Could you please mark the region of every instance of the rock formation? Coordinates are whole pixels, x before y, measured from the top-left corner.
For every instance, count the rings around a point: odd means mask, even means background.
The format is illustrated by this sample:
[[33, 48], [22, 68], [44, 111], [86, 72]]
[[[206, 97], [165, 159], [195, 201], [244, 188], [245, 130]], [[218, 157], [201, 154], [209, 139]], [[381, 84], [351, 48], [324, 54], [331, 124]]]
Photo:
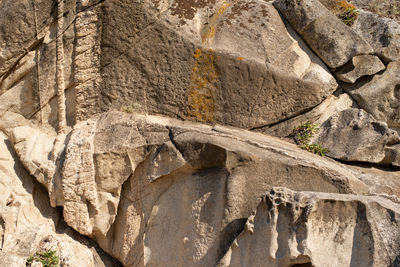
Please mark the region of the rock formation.
[[[399, 111], [400, 27], [395, 3], [388, 0], [378, 7], [372, 5], [374, 1], [300, 0], [178, 0], [174, 1], [160, 0], [0, 0], [0, 266], [42, 266], [33, 256], [54, 251], [60, 266], [374, 266], [400, 266], [400, 122]], [[326, 157], [314, 154], [318, 149], [326, 152]], [[303, 136], [293, 136], [307, 125]], [[303, 138], [299, 148], [295, 142]]]

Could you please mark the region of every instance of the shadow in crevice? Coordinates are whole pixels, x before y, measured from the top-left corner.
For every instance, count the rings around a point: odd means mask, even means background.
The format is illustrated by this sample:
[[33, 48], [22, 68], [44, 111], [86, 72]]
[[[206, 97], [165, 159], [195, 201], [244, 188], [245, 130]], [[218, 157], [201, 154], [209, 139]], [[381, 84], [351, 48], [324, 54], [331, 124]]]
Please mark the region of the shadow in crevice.
[[234, 220], [227, 225], [222, 231], [220, 235], [221, 239], [219, 246], [218, 253], [218, 258], [221, 259], [226, 253], [227, 252], [234, 241], [239, 235], [243, 230], [247, 221], [247, 218], [240, 218], [235, 220]]

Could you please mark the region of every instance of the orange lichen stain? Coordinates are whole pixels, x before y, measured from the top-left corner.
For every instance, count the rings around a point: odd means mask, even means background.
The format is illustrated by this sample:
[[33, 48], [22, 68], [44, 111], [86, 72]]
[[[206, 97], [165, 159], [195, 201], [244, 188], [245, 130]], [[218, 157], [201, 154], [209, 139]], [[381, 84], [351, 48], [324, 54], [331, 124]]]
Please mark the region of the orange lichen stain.
[[344, 9], [353, 8], [351, 9], [356, 8], [355, 6], [349, 3], [345, 0], [342, 0], [337, 4], [342, 8]]
[[237, 57], [237, 60], [242, 61], [245, 59], [242, 57]]
[[188, 113], [189, 117], [194, 118], [199, 121], [204, 122], [213, 122], [215, 110], [214, 92], [218, 85], [218, 74], [214, 64], [216, 57], [214, 51], [207, 49], [208, 50], [197, 49], [194, 53], [195, 62], [193, 66], [190, 81], [190, 85], [188, 97], [188, 105], [189, 109]]
[[216, 32], [216, 26], [218, 18], [222, 15], [231, 4], [229, 2], [225, 1], [224, 1], [216, 13], [210, 18], [209, 25], [204, 31], [202, 35], [201, 33], [202, 39], [202, 43], [205, 43], [214, 37]]

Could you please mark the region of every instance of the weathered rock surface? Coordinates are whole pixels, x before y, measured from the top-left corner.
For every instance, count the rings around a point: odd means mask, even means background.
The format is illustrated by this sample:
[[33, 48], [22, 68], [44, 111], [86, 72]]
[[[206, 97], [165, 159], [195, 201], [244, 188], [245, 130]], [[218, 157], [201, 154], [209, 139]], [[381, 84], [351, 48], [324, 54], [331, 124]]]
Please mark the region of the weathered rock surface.
[[362, 77], [362, 76], [373, 75], [385, 69], [385, 66], [380, 60], [377, 56], [369, 55], [361, 55], [353, 57], [352, 62], [349, 66], [343, 68], [335, 74], [338, 79], [347, 83], [355, 83], [358, 79]]
[[349, 95], [344, 93], [338, 96], [333, 95], [324, 101], [319, 105], [310, 111], [290, 119], [271, 126], [264, 127], [256, 130], [258, 131], [267, 134], [279, 137], [287, 137], [292, 134], [294, 128], [305, 123], [306, 121], [310, 121], [317, 125], [320, 125], [332, 116], [344, 110], [351, 108], [356, 108], [358, 107], [354, 100], [353, 101]]
[[347, 161], [359, 161], [375, 163], [381, 163], [385, 158], [386, 153], [385, 151], [386, 147], [400, 142], [400, 138], [397, 132], [388, 128], [386, 123], [377, 121], [369, 114], [363, 110], [357, 109], [346, 109], [332, 116], [321, 125], [321, 129], [313, 142], [318, 143], [329, 149], [328, 155], [334, 158]]
[[[394, 22], [374, 17], [370, 26], [379, 38], [357, 24], [348, 28], [317, 0], [278, 0], [274, 3], [285, 17], [286, 22], [270, 1], [176, 0], [90, 0], [54, 1], [0, 0], [0, 266], [24, 266], [26, 258], [37, 251], [56, 250], [63, 266], [120, 266], [97, 246], [126, 266], [214, 266], [218, 263], [251, 266], [255, 265], [288, 266], [295, 264], [322, 266], [395, 266], [400, 260], [398, 219], [400, 198], [399, 135], [387, 126], [398, 130], [398, 93], [397, 28]], [[306, 119], [323, 126], [317, 138], [331, 149], [331, 158], [318, 157], [280, 139], [244, 130], [253, 129], [285, 137]], [[343, 93], [323, 61], [354, 85], [343, 85], [348, 94]], [[269, 194], [273, 207], [259, 199], [276, 186], [288, 188], [279, 190], [285, 199], [274, 198]], [[389, 65], [383, 73], [377, 57]], [[242, 229], [252, 229], [252, 219], [257, 237]], [[259, 225], [267, 216], [275, 216], [273, 220]], [[250, 214], [259, 207], [253, 219]]]
[[[336, 82], [324, 65], [292, 30], [286, 28], [278, 13], [271, 4], [261, 1], [243, 2], [206, 1], [201, 4], [194, 1], [188, 1], [164, 4], [158, 1], [118, 1], [110, 0], [103, 3], [79, 1], [70, 1], [65, 8], [68, 12], [63, 21], [63, 46], [65, 91], [67, 103], [66, 118], [69, 126], [91, 115], [113, 108], [118, 109], [125, 107], [144, 113], [155, 113], [205, 122], [215, 122], [247, 128], [262, 126], [296, 115], [319, 104], [337, 88]], [[38, 44], [27, 53], [18, 42], [21, 59], [1, 76], [0, 93], [1, 111], [15, 112], [43, 127], [51, 134], [57, 126], [56, 72], [57, 30], [55, 24], [61, 22], [49, 12], [46, 21], [56, 21], [43, 29], [39, 35], [28, 38], [28, 32], [23, 37]], [[7, 36], [13, 36], [14, 28], [3, 28]], [[31, 30], [31, 25], [19, 25], [22, 29]], [[22, 9], [18, 12], [31, 12], [31, 9]], [[45, 16], [46, 8], [40, 11], [41, 16]]]
[[232, 245], [218, 266], [353, 266], [397, 266], [400, 262], [400, 236], [397, 230], [400, 219], [400, 211], [399, 206], [383, 198], [375, 197], [306, 192], [295, 192], [282, 188], [274, 188], [264, 196], [264, 197], [253, 215], [248, 218], [245, 228]]
[[[141, 259], [143, 264], [162, 264], [172, 243], [177, 246], [186, 238], [197, 242], [188, 244], [182, 255], [170, 259], [169, 265], [179, 265], [181, 261], [197, 265], [207, 265], [217, 260], [217, 252], [227, 241], [220, 231], [230, 231], [229, 224], [249, 215], [259, 196], [273, 185], [284, 185], [295, 190], [305, 190], [311, 187], [313, 191], [336, 192], [368, 192], [368, 187], [357, 179], [355, 174], [334, 163], [303, 151], [290, 144], [277, 139], [217, 126], [213, 127], [190, 123], [184, 123], [167, 118], [126, 114], [119, 112], [111, 112], [97, 119], [77, 124], [67, 145], [60, 187], [53, 191], [57, 198], [56, 203], [63, 206], [64, 218], [67, 223], [81, 233], [95, 238], [105, 250], [127, 265], [138, 265], [133, 256], [152, 252]], [[218, 217], [197, 221], [196, 214], [206, 208], [203, 202], [196, 204], [199, 197], [205, 201], [212, 196], [213, 207], [208, 211]], [[180, 219], [188, 221], [187, 227], [167, 231], [165, 227], [179, 224]], [[179, 202], [179, 216], [169, 216], [170, 209], [176, 210]], [[199, 243], [197, 234], [204, 235], [207, 228], [207, 239]], [[135, 240], [143, 240], [144, 245], [129, 246]], [[162, 231], [166, 237], [154, 243]], [[15, 145], [23, 147], [25, 143], [21, 141]], [[155, 222], [162, 220], [162, 225]], [[141, 228], [144, 223], [148, 228]], [[23, 148], [18, 151], [29, 151]]]
[[58, 211], [50, 206], [47, 193], [29, 174], [19, 161], [18, 157], [14, 152], [10, 141], [0, 132], [0, 266], [24, 266], [28, 257], [38, 252], [43, 252], [49, 250], [55, 251], [60, 260], [61, 266], [120, 266], [117, 262], [108, 256], [103, 252], [92, 242], [80, 236], [65, 225]]
[[360, 10], [359, 17], [355, 23], [352, 27], [355, 31], [365, 39], [373, 48], [375, 53], [380, 57], [387, 62], [400, 60], [400, 25], [394, 21], [388, 18], [383, 17], [366, 11]]
[[279, 10], [294, 28], [313, 50], [330, 68], [337, 68], [342, 66], [349, 61], [355, 56], [365, 54], [371, 54], [373, 51], [372, 47], [358, 34], [351, 28], [347, 26], [337, 18], [323, 5], [317, 0], [279, 0], [274, 2], [274, 6]]
[[351, 2], [359, 8], [370, 11], [380, 16], [387, 17], [395, 20], [400, 23], [400, 14], [398, 11], [400, 8], [400, 3], [396, 0], [348, 0]]
[[365, 81], [352, 86], [343, 86], [344, 90], [350, 94], [356, 101], [361, 108], [373, 115], [376, 119], [387, 123], [389, 127], [396, 128], [400, 128], [399, 98], [400, 100], [400, 61], [398, 61], [389, 63], [384, 73], [375, 75], [370, 81]]

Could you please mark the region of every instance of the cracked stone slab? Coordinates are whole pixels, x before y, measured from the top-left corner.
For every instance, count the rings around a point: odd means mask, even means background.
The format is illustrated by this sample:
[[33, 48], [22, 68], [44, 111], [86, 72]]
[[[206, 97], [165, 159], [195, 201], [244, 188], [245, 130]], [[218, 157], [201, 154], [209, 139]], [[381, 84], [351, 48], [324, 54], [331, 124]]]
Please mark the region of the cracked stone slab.
[[373, 53], [372, 47], [355, 31], [346, 25], [317, 0], [279, 0], [274, 2], [274, 6], [279, 10], [294, 28], [313, 50], [329, 67], [334, 69], [344, 65], [355, 56], [363, 54], [369, 54]]
[[359, 55], [361, 56], [356, 56], [352, 58], [352, 63], [348, 66], [343, 68], [339, 71], [334, 74], [338, 79], [347, 83], [355, 83], [360, 77], [366, 76], [373, 75], [385, 69], [386, 67], [378, 57], [373, 55]]

